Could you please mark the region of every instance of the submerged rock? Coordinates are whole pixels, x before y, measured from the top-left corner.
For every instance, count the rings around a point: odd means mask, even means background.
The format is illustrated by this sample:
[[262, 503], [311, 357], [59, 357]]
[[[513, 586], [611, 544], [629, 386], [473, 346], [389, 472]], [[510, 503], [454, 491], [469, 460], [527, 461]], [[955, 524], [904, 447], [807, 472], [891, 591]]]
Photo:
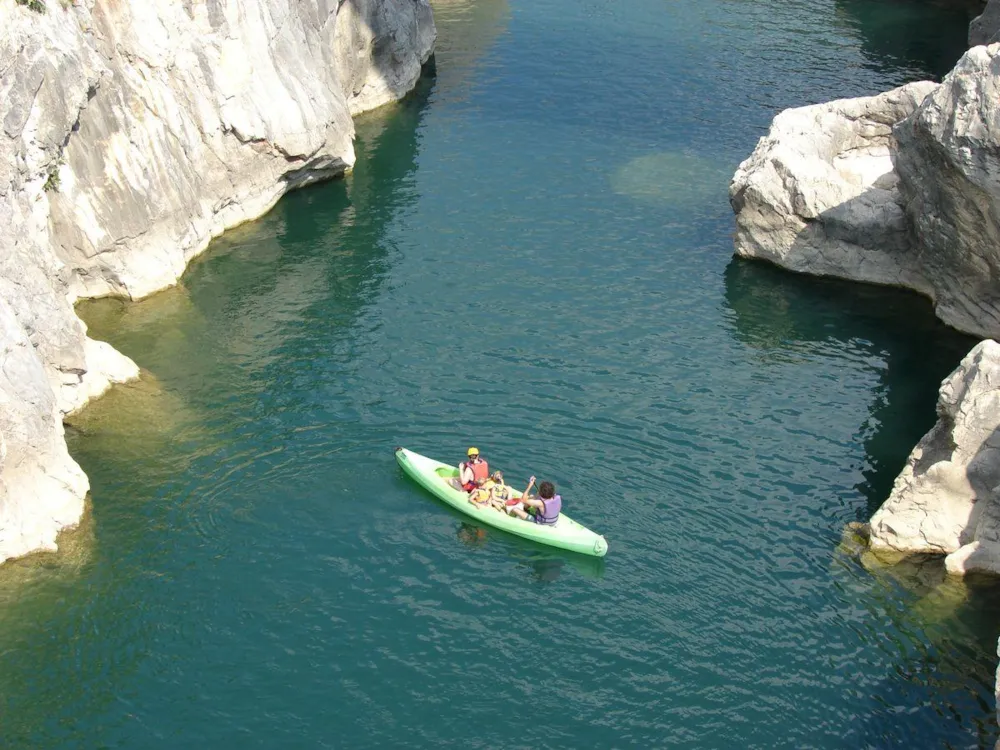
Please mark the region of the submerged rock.
[[[648, 204], [678, 208], [688, 211], [717, 196], [728, 168], [720, 158], [677, 151], [652, 153], [632, 159], [615, 170], [610, 179], [612, 191], [620, 195], [625, 195]], [[718, 174], [719, 182], [697, 178], [712, 173]]]
[[71, 305], [82, 297], [113, 294], [139, 298], [174, 283], [192, 258], [223, 230], [264, 213], [289, 189], [343, 173], [354, 163], [352, 115], [402, 97], [413, 86], [432, 51], [435, 29], [427, 0], [320, 0], [308, 4], [284, 0], [245, 0], [239, 3], [150, 3], [139, 0], [77, 0], [73, 3], [44, 2], [44, 13], [14, 2], [0, 5], [0, 217], [0, 269], [0, 561], [54, 545], [57, 531], [79, 520], [88, 482], [65, 448], [62, 419], [114, 383], [137, 376], [137, 366], [107, 345], [88, 339]]

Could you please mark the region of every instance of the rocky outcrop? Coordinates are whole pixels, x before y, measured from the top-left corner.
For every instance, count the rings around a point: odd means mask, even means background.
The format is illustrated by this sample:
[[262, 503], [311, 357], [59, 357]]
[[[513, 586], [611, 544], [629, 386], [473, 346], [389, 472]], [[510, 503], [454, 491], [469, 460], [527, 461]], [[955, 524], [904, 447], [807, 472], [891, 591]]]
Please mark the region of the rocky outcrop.
[[738, 256], [764, 259], [795, 271], [910, 287], [929, 292], [931, 285], [911, 256], [907, 222], [891, 157], [895, 144], [892, 127], [912, 113], [936, 84], [925, 82], [911, 84], [877, 96], [845, 100], [783, 111], [776, 117], [767, 136], [761, 139], [752, 155], [740, 165], [730, 185], [730, 199], [738, 221], [734, 247]]
[[[762, 258], [795, 271], [912, 288], [932, 298], [937, 316], [959, 330], [1000, 339], [1000, 43], [1000, 0], [992, 0], [970, 29], [970, 44], [992, 43], [970, 49], [939, 86], [921, 82], [878, 96], [819, 105], [782, 113], [732, 180], [730, 198], [737, 217], [736, 254]], [[888, 499], [870, 520], [868, 544], [872, 553], [943, 553], [947, 572], [960, 575], [976, 571], [1000, 576], [1000, 344], [988, 339], [975, 347], [940, 387], [937, 424], [913, 450]], [[996, 689], [1000, 703], [1000, 669]]]
[[972, 48], [940, 85], [918, 82], [875, 97], [846, 100], [786, 111], [777, 116], [770, 131], [736, 173], [730, 186], [730, 199], [737, 216], [736, 254], [765, 259], [794, 271], [911, 288], [932, 298], [939, 318], [960, 330], [985, 337], [1000, 337], [1000, 183], [1000, 44]]
[[0, 216], [12, 218], [0, 227], [0, 560], [54, 545], [55, 532], [80, 518], [87, 480], [66, 452], [61, 419], [114, 382], [137, 376], [135, 365], [106, 345], [89, 339], [71, 306], [80, 297], [116, 294], [139, 298], [175, 282], [189, 261], [224, 229], [262, 214], [290, 189], [342, 173], [354, 163], [352, 115], [401, 97], [413, 86], [432, 50], [435, 29], [427, 0], [210, 0], [203, 2], [150, 3], [139, 0], [41, 0], [34, 6], [0, 3]]
[[968, 39], [969, 46], [986, 45], [1000, 42], [1000, 0], [989, 0], [982, 14], [975, 18], [970, 24]]
[[946, 566], [950, 572], [960, 574], [971, 571], [1000, 574], [1000, 366], [1000, 344], [988, 339], [975, 347], [941, 386], [937, 410], [939, 419], [936, 425], [917, 445], [897, 479], [889, 498], [871, 519], [871, 550], [889, 550], [901, 552], [934, 552], [946, 554]]
[[[763, 259], [796, 271], [913, 288], [933, 298], [938, 316], [963, 331], [1000, 336], [1000, 150], [1000, 44], [971, 49], [941, 85], [920, 82], [874, 97], [842, 101], [782, 112], [732, 181], [730, 196], [737, 217], [736, 254]], [[971, 570], [1000, 572], [1000, 421], [1000, 346], [989, 340], [975, 348], [941, 388], [938, 423], [914, 451], [887, 501], [872, 520], [872, 550], [946, 553], [948, 569], [958, 574]]]
[[899, 146], [896, 162], [920, 265], [926, 276], [934, 281], [932, 295], [939, 318], [959, 329], [986, 337], [1000, 337], [1000, 204], [1000, 44], [970, 49], [945, 80], [895, 132]]

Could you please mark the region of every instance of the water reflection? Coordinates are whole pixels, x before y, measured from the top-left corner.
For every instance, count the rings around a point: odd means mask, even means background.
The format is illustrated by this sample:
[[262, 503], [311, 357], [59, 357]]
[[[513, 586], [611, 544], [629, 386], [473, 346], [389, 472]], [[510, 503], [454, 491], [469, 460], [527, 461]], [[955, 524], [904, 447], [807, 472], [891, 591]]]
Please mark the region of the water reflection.
[[732, 315], [730, 319], [732, 333], [766, 361], [789, 361], [809, 355], [814, 344], [835, 344], [871, 354], [871, 365], [879, 374], [879, 385], [874, 391], [869, 419], [861, 428], [866, 452], [865, 483], [859, 488], [869, 502], [858, 510], [858, 520], [866, 521], [884, 501], [910, 450], [934, 423], [937, 392], [941, 380], [952, 371], [977, 340], [950, 329], [935, 318], [929, 301], [905, 290], [797, 275], [762, 263], [733, 259], [724, 273], [725, 298]]
[[[558, 580], [567, 566], [587, 579], [599, 580], [604, 576], [605, 564], [604, 558], [596, 558], [548, 547], [531, 541], [518, 538], [489, 527], [461, 520], [456, 529], [456, 537], [464, 546], [474, 549], [486, 549], [492, 546], [503, 553], [506, 558], [537, 581], [549, 583]], [[449, 507], [449, 511], [461, 518], [457, 511]]]
[[460, 101], [467, 97], [478, 67], [498, 37], [505, 33], [510, 20], [511, 13], [508, 0], [431, 0], [438, 34], [435, 49], [437, 83], [435, 89], [437, 96]]
[[863, 52], [876, 70], [895, 70], [912, 80], [927, 78], [940, 81], [951, 69], [966, 50], [969, 22], [982, 11], [983, 3], [978, 0], [835, 0], [837, 18], [858, 34]]
[[457, 538], [466, 546], [473, 548], [481, 548], [485, 547], [487, 540], [487, 532], [486, 528], [462, 521], [458, 526], [456, 532]]
[[513, 556], [519, 567], [528, 571], [537, 580], [543, 582], [551, 582], [557, 580], [565, 567], [570, 567], [578, 574], [589, 580], [599, 580], [603, 578], [605, 567], [605, 560], [601, 558], [595, 558], [568, 552], [563, 552], [546, 548], [532, 549], [528, 548]]

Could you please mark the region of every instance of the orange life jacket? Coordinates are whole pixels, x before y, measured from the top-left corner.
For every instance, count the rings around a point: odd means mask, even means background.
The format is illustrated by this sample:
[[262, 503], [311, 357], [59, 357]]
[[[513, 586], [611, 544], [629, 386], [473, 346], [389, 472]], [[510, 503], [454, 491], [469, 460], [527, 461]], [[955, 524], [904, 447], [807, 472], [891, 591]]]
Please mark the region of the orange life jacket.
[[467, 491], [472, 491], [477, 486], [479, 482], [484, 481], [489, 477], [489, 470], [487, 461], [483, 458], [478, 461], [471, 461], [465, 462], [460, 466], [470, 468], [473, 473], [473, 478], [472, 482], [467, 482], [463, 484], [463, 488]]

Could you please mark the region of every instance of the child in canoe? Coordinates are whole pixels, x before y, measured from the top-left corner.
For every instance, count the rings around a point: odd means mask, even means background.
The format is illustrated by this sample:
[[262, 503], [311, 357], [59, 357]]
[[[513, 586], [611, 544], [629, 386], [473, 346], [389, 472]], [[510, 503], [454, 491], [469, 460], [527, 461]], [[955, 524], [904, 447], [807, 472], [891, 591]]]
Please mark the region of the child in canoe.
[[482, 486], [472, 491], [469, 498], [471, 503], [481, 506], [488, 505], [497, 510], [502, 510], [506, 507], [506, 503], [512, 496], [511, 488], [504, 484], [502, 472], [496, 471], [485, 481]]

